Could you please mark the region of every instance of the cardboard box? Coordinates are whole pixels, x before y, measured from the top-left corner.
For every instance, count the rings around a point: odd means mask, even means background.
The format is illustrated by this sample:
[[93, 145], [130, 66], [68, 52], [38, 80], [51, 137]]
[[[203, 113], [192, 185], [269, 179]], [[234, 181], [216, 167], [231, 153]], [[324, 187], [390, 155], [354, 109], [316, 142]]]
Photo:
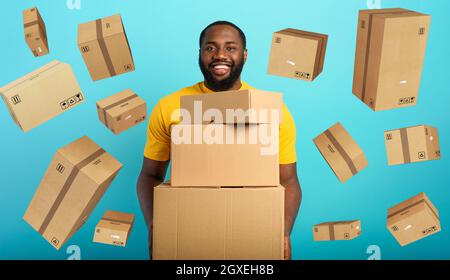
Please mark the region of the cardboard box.
[[438, 211], [429, 199], [425, 193], [422, 193], [393, 207], [388, 210], [387, 227], [388, 229], [402, 247], [441, 231], [440, 219], [439, 216]]
[[154, 199], [153, 250], [152, 257], [156, 260], [280, 260], [284, 258], [284, 187], [248, 188], [175, 188], [164, 184], [155, 188]]
[[441, 156], [439, 141], [438, 130], [433, 127], [425, 125], [421, 125], [419, 126], [411, 127], [388, 131], [385, 132], [385, 141], [388, 161], [388, 165], [395, 165], [434, 160], [439, 160]]
[[188, 95], [180, 97], [180, 108], [186, 110], [190, 115], [190, 120], [183, 120], [183, 124], [208, 124], [212, 123], [221, 124], [242, 124], [279, 123], [283, 123], [283, 98], [281, 93], [269, 92], [251, 89], [253, 90], [228, 91], [209, 94], [204, 94]]
[[314, 226], [313, 231], [313, 235], [314, 241], [324, 241], [347, 240], [352, 240], [360, 236], [362, 231], [361, 224], [361, 220], [355, 220], [351, 221], [331, 222], [319, 224]]
[[95, 228], [95, 232], [93, 242], [123, 247], [125, 247], [129, 236], [131, 232], [135, 218], [135, 214], [130, 214], [113, 211], [107, 211], [102, 218]]
[[125, 73], [130, 72], [135, 70], [134, 61], [122, 21], [121, 16], [119, 14], [78, 25], [78, 45], [89, 72], [93, 81], [99, 80]]
[[82, 226], [86, 221], [98, 202], [101, 198], [118, 173], [123, 165], [90, 139], [86, 136], [58, 150], [48, 168], [23, 218], [32, 227], [40, 234], [54, 247], [59, 250]]
[[115, 134], [117, 135], [130, 128], [146, 120], [147, 112], [146, 102], [131, 90], [129, 89], [118, 93], [97, 102], [97, 110], [100, 121]]
[[36, 7], [24, 10], [23, 12], [24, 30], [25, 40], [30, 49], [35, 57], [43, 56], [49, 53], [47, 34], [45, 24], [37, 8]]
[[382, 9], [380, 10], [362, 10], [359, 14], [353, 88], [353, 93], [368, 106], [375, 111], [413, 106], [417, 104], [419, 89], [429, 29], [431, 16], [402, 9]]
[[15, 123], [25, 132], [26, 132], [73, 108], [84, 102], [85, 98], [70, 65], [58, 61], [54, 61], [39, 69], [1, 88], [0, 93]]
[[178, 125], [172, 126], [171, 163], [171, 185], [177, 187], [206, 187], [210, 186], [219, 187], [235, 186], [239, 187], [246, 186], [275, 186], [280, 184], [279, 177], [279, 132], [278, 125], [272, 124], [248, 125], [233, 125], [212, 124], [208, 125]]
[[360, 147], [340, 123], [339, 122], [313, 140], [315, 144], [324, 158], [337, 176], [341, 183], [345, 182], [365, 168], [368, 164], [367, 158], [366, 158], [364, 153]]
[[323, 70], [328, 38], [328, 35], [292, 29], [284, 29], [273, 34], [272, 46], [271, 51], [268, 70], [268, 74], [308, 81], [313, 81]]

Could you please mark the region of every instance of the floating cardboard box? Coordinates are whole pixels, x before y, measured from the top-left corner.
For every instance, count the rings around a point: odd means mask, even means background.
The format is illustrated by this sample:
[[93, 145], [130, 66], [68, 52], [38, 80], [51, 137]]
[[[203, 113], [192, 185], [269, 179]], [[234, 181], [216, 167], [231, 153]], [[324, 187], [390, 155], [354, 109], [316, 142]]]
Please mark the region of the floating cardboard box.
[[341, 124], [339, 122], [313, 140], [315, 144], [324, 158], [337, 176], [341, 183], [345, 182], [355, 175], [367, 166], [368, 162], [362, 150], [359, 146]]
[[281, 93], [269, 92], [251, 89], [253, 90], [228, 91], [209, 94], [204, 94], [188, 95], [180, 97], [180, 108], [186, 110], [190, 115], [190, 120], [183, 120], [183, 124], [208, 124], [212, 123], [221, 124], [249, 124], [272, 123], [283, 123], [283, 98]]
[[385, 132], [385, 140], [388, 162], [389, 165], [395, 165], [433, 160], [439, 160], [441, 156], [439, 141], [438, 130], [430, 126], [422, 125], [420, 126], [404, 128]]
[[107, 211], [102, 218], [95, 228], [95, 232], [93, 242], [123, 247], [125, 247], [134, 223], [135, 215], [131, 214], [123, 213], [115, 211]]
[[99, 146], [87, 137], [84, 137], [58, 150], [51, 163], [23, 218], [29, 224], [53, 246], [59, 250], [82, 226], [86, 221], [98, 202], [101, 198], [118, 173], [123, 165]]
[[318, 225], [314, 225], [313, 232], [314, 241], [325, 241], [346, 240], [351, 240], [356, 238], [360, 236], [362, 230], [361, 225], [361, 221], [357, 220], [352, 221], [332, 222], [323, 223]]
[[156, 260], [279, 260], [284, 258], [284, 187], [248, 188], [175, 188], [164, 184], [155, 188], [154, 204], [153, 247], [152, 257]]
[[123, 91], [97, 102], [97, 110], [100, 121], [116, 135], [146, 120], [147, 110], [145, 101], [128, 88], [127, 90]]
[[388, 210], [387, 227], [388, 229], [402, 247], [441, 231], [440, 219], [439, 216], [438, 211], [429, 199], [425, 193], [422, 193], [393, 207]]
[[133, 59], [128, 41], [122, 21], [121, 15], [112, 16], [78, 25], [78, 45], [89, 72], [93, 81], [99, 80], [125, 73], [130, 72], [135, 70]]
[[268, 70], [268, 74], [309, 81], [313, 81], [323, 70], [328, 38], [328, 35], [321, 34], [293, 29], [285, 29], [278, 32], [274, 33], [273, 38]]
[[245, 125], [233, 125], [211, 124], [209, 125], [178, 125], [172, 126], [171, 163], [171, 184], [175, 187], [206, 187], [211, 186], [218, 187], [235, 186], [239, 187], [246, 186], [276, 186], [280, 184], [279, 177], [279, 126], [275, 124]]
[[372, 109], [377, 111], [412, 106], [417, 104], [419, 90], [424, 59], [430, 23], [430, 16], [412, 11], [401, 9], [381, 9], [379, 10], [363, 10], [359, 12], [357, 43], [354, 74], [353, 93], [361, 100]]
[[7, 85], [0, 89], [0, 93], [15, 123], [25, 132], [27, 132], [36, 127], [69, 110], [84, 102], [84, 96], [70, 65], [58, 61], [54, 61], [41, 68]]
[[43, 56], [49, 53], [47, 34], [45, 24], [37, 8], [35, 7], [23, 11], [24, 29], [25, 39], [27, 44], [35, 57]]

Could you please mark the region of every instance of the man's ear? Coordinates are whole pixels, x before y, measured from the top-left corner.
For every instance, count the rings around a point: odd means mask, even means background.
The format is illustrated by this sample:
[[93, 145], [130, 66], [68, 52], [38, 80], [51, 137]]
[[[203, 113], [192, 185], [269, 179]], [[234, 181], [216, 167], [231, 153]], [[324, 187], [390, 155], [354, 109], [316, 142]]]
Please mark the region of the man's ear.
[[243, 57], [244, 59], [244, 65], [246, 63], [248, 55], [248, 52], [246, 48], [244, 51]]

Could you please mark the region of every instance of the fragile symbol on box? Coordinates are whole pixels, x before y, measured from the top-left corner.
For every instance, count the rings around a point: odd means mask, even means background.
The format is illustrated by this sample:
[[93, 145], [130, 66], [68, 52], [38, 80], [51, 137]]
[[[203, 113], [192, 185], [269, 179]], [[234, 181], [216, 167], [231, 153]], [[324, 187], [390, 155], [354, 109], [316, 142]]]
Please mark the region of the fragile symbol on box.
[[78, 93], [78, 94], [60, 103], [62, 110], [66, 110], [78, 103], [84, 100], [82, 93]]
[[423, 235], [427, 235], [436, 231], [437, 231], [437, 230], [436, 226], [432, 226], [434, 227], [431, 227], [422, 231]]
[[310, 73], [308, 73], [296, 71], [295, 74], [296, 77], [308, 79], [310, 78]]
[[59, 240], [54, 237], [51, 241], [51, 242], [54, 246], [58, 246], [59, 242]]
[[408, 98], [400, 98], [399, 101], [399, 105], [402, 105], [411, 104], [415, 102], [415, 97], [408, 97], [410, 98], [406, 97]]
[[423, 151], [418, 153], [418, 158], [421, 159], [425, 159], [426, 155], [427, 154]]

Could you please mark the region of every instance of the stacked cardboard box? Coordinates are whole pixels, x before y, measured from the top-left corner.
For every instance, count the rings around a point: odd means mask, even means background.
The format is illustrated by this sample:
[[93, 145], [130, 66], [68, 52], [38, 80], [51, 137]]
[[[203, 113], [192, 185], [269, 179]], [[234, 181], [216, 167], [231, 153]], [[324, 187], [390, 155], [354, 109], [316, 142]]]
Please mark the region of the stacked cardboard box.
[[[163, 184], [155, 189], [153, 251], [153, 259], [282, 259], [284, 247], [284, 189], [279, 183], [278, 136], [279, 122], [282, 106], [282, 96], [277, 93], [250, 90], [246, 91], [194, 95], [181, 98], [181, 109], [186, 113], [182, 119], [186, 122], [172, 127], [171, 184]], [[253, 110], [256, 115], [249, 114], [227, 119], [222, 113], [231, 114], [230, 110], [236, 109], [244, 112]], [[262, 117], [261, 111], [274, 113], [271, 118]], [[264, 154], [264, 146], [268, 143], [272, 143], [270, 151]], [[257, 137], [259, 132], [267, 135], [264, 141]], [[204, 117], [194, 118], [195, 113]]]
[[86, 136], [58, 150], [53, 159], [23, 218], [29, 224], [51, 244], [57, 249], [61, 248], [83, 225], [99, 201], [122, 167], [122, 164]]
[[94, 235], [93, 242], [100, 243], [122, 247], [125, 247], [130, 234], [132, 229], [135, 218], [134, 214], [123, 213], [115, 211], [107, 211], [104, 215], [100, 221], [96, 226]]
[[381, 9], [379, 10], [363, 10], [359, 12], [357, 43], [354, 74], [353, 93], [368, 106], [375, 111], [385, 110], [416, 105], [417, 101], [430, 23], [430, 16], [423, 14], [403, 9]]
[[134, 71], [135, 67], [131, 51], [122, 21], [121, 15], [112, 16], [78, 25], [78, 45], [86, 65], [93, 81], [99, 80], [129, 72]]
[[27, 132], [34, 128], [71, 109], [84, 102], [85, 99], [76, 78], [70, 65], [58, 61], [54, 61], [37, 70], [1, 88], [0, 93], [15, 123], [25, 132]]
[[36, 7], [22, 11], [23, 12], [24, 29], [25, 39], [27, 44], [35, 57], [43, 56], [49, 53], [48, 41], [47, 37], [47, 33], [45, 24], [37, 8]]
[[328, 35], [320, 34], [288, 28], [274, 33], [273, 38], [268, 70], [268, 74], [309, 81], [313, 81], [323, 70], [328, 38]]

